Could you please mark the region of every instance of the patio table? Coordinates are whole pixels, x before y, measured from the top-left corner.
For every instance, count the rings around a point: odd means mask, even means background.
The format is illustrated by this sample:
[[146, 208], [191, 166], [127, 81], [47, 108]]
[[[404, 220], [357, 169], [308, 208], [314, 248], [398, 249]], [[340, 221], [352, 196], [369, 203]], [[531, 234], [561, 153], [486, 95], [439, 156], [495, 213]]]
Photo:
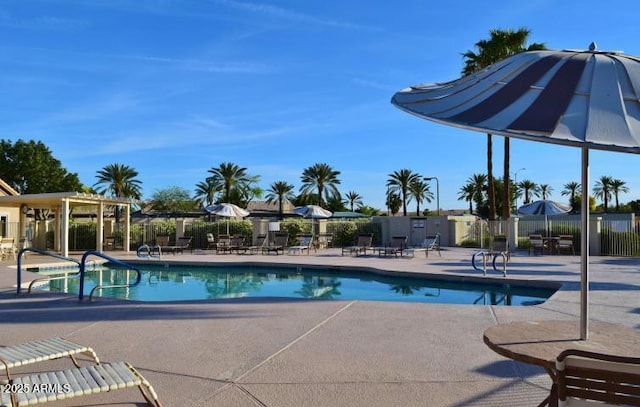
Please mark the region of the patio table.
[[550, 394], [540, 405], [557, 406], [557, 398], [556, 389], [557, 385], [555, 361], [558, 355], [566, 349], [576, 349], [622, 356], [640, 357], [640, 331], [619, 325], [595, 321], [590, 321], [589, 328], [589, 336], [587, 340], [580, 340], [580, 321], [568, 321], [554, 320], [552, 321], [528, 321], [514, 322], [496, 325], [489, 328], [484, 332], [484, 341], [486, 345], [498, 354], [514, 360], [543, 367], [552, 379], [553, 383]]

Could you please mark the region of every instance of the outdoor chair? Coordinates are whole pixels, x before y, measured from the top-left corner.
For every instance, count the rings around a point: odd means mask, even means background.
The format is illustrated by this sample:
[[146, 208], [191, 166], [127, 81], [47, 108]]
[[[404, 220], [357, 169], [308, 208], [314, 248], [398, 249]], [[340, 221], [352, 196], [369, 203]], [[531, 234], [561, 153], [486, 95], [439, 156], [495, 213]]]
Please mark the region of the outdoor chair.
[[533, 235], [529, 235], [529, 249], [528, 251], [530, 255], [533, 252], [534, 255], [537, 251], [541, 253], [539, 254], [544, 254], [544, 250], [548, 247], [547, 246], [543, 239], [541, 234], [531, 234]]
[[509, 245], [506, 235], [497, 235], [494, 236], [492, 248], [491, 253], [494, 256], [501, 254], [505, 256], [507, 260], [510, 260], [510, 256]]
[[564, 251], [564, 252], [568, 252], [572, 254], [573, 255], [575, 255], [575, 252], [573, 242], [573, 236], [571, 235], [560, 235], [556, 243], [556, 251], [558, 254]]
[[424, 248], [426, 257], [428, 257], [428, 252], [431, 251], [437, 251], [440, 257], [441, 257], [440, 246], [440, 233], [436, 233], [436, 236], [426, 237], [421, 246], [421, 248]]
[[274, 242], [262, 248], [262, 253], [264, 254], [275, 253], [277, 256], [281, 251], [284, 255], [284, 251], [288, 244], [288, 234], [284, 233], [277, 233], [274, 238]]
[[3, 237], [0, 242], [0, 257], [3, 259], [8, 258], [12, 254], [14, 261], [16, 258], [16, 254], [15, 241], [13, 237]]
[[361, 254], [366, 255], [367, 249], [371, 249], [372, 242], [373, 238], [373, 233], [366, 234], [359, 234], [356, 241], [354, 245], [345, 247], [342, 248], [342, 256], [346, 253], [350, 255], [355, 253], [355, 255]]
[[557, 395], [559, 407], [578, 406], [611, 406], [615, 405], [640, 406], [640, 358], [627, 357], [577, 350], [564, 350], [556, 359], [557, 381]]
[[215, 249], [216, 247], [216, 241], [214, 236], [213, 233], [208, 233], [206, 234], [207, 240], [207, 249]]
[[246, 253], [252, 254], [256, 254], [260, 251], [266, 246], [267, 240], [267, 234], [261, 234], [256, 237], [256, 243], [248, 245], [243, 245], [236, 248], [237, 254], [248, 254]]
[[288, 254], [291, 254], [292, 252], [302, 254], [306, 250], [309, 255], [313, 242], [313, 235], [305, 235], [299, 235], [299, 245], [290, 246], [288, 249]]
[[245, 236], [243, 235], [236, 235], [232, 237], [231, 237], [229, 245], [224, 249], [222, 250], [226, 250], [230, 253], [231, 253], [235, 250], [238, 254], [240, 249], [240, 248], [244, 246]]
[[220, 252], [224, 253], [229, 250], [229, 246], [231, 245], [231, 236], [227, 234], [219, 234], [218, 237], [217, 241], [215, 244], [216, 254], [220, 254]]
[[402, 256], [403, 250], [407, 249], [407, 243], [408, 239], [407, 236], [392, 236], [391, 240], [387, 246], [378, 248], [379, 257], [383, 256], [392, 255], [398, 257], [398, 255]]

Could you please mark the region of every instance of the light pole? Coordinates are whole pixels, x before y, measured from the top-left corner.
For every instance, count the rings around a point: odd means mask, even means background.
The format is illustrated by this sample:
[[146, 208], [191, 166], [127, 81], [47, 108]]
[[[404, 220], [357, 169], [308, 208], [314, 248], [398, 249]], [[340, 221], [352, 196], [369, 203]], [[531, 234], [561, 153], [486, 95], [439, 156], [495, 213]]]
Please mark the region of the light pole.
[[440, 216], [440, 212], [439, 193], [439, 181], [437, 177], [424, 177], [423, 179], [426, 181], [436, 180], [436, 187], [437, 209], [437, 216]]
[[[519, 168], [514, 174], [514, 183], [516, 188], [518, 187], [517, 180], [517, 176], [520, 171], [526, 170], [526, 168]], [[518, 196], [518, 195], [516, 192], [515, 197], [515, 210], [517, 214], [518, 206], [517, 202]]]

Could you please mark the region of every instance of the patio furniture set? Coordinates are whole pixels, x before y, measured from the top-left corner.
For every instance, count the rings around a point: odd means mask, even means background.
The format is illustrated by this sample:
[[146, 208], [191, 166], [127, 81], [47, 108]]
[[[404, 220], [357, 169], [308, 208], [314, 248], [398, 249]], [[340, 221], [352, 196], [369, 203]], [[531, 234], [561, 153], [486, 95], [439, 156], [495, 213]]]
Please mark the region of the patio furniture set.
[[428, 236], [419, 247], [408, 247], [408, 236], [393, 236], [387, 245], [383, 246], [373, 246], [373, 234], [362, 234], [358, 235], [357, 239], [353, 246], [342, 247], [342, 255], [367, 255], [367, 251], [376, 254], [380, 257], [392, 256], [397, 257], [414, 257], [417, 252], [424, 252], [427, 258], [429, 251], [437, 251], [441, 257], [440, 246], [440, 233], [432, 236]]

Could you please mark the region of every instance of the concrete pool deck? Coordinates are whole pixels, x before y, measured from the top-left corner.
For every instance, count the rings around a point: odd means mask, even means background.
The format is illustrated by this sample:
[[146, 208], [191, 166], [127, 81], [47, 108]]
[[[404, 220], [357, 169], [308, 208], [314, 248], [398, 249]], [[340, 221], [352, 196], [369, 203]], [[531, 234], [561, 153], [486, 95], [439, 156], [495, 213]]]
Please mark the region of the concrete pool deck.
[[[100, 298], [92, 302], [79, 303], [76, 296], [41, 292], [15, 296], [15, 260], [0, 263], [0, 346], [55, 336], [61, 336], [93, 347], [103, 361], [128, 360], [152, 383], [164, 406], [505, 406], [535, 406], [547, 396], [551, 381], [541, 368], [514, 362], [496, 354], [483, 343], [482, 334], [489, 326], [518, 320], [579, 319], [579, 256], [532, 256], [518, 252], [512, 257], [506, 280], [501, 273], [489, 272], [489, 276], [506, 282], [513, 279], [562, 282], [563, 288], [542, 305], [525, 307], [482, 306], [355, 301], [319, 301], [266, 299], [156, 303], [138, 303]], [[218, 255], [199, 252], [163, 256], [162, 261], [226, 263], [246, 262], [339, 267], [367, 267], [393, 271], [476, 277], [483, 275], [470, 266], [473, 249], [447, 248], [440, 257], [432, 251], [427, 259], [421, 252], [412, 259], [374, 256], [342, 257], [338, 248], [305, 255]], [[591, 262], [590, 320], [607, 321], [640, 330], [640, 258], [592, 257]], [[57, 406], [129, 406], [144, 405], [138, 390], [130, 389], [107, 394], [88, 396], [49, 404]], [[63, 359], [14, 369], [18, 373], [69, 368], [69, 361]], [[30, 267], [50, 260], [30, 254], [24, 263]], [[123, 261], [137, 259], [135, 253], [106, 252]], [[23, 281], [31, 280], [37, 274], [25, 273]]]

